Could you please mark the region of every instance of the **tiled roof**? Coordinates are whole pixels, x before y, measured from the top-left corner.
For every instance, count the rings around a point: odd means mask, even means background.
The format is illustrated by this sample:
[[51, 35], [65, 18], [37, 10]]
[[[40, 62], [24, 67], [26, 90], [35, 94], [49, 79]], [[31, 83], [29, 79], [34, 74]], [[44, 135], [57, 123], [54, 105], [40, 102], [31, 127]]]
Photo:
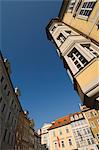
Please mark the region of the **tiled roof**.
[[70, 116], [68, 115], [69, 116], [65, 116], [56, 120], [53, 124], [52, 122], [52, 126], [47, 130], [49, 130], [59, 127], [63, 126], [70, 123]]
[[[47, 130], [49, 130], [63, 126], [71, 123], [72, 121], [70, 117], [77, 115], [82, 114], [82, 112], [75, 112], [77, 113], [70, 114], [61, 118], [58, 119], [53, 122], [52, 121], [52, 126]], [[80, 119], [79, 117], [78, 119], [74, 119], [75, 121]]]

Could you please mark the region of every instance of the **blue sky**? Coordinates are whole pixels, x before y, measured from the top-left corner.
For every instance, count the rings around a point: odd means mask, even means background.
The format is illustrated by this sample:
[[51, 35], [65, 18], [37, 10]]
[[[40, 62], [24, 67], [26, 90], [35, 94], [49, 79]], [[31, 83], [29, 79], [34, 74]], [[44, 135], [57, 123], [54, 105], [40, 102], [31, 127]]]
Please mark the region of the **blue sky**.
[[78, 103], [80, 103], [80, 100], [73, 88], [73, 86], [63, 66], [62, 62], [59, 58], [56, 52], [55, 47], [51, 42], [47, 40], [45, 29], [46, 26], [51, 19], [58, 16], [59, 10], [61, 6], [62, 1], [54, 0], [45, 0], [47, 1], [37, 0], [38, 1], [31, 0], [11, 1], [2, 1], [2, 11], [1, 16], [2, 14], [1, 26], [2, 24], [1, 33], [1, 45], [0, 47], [2, 51], [3, 55], [7, 57], [11, 63], [12, 72], [11, 76], [14, 86], [18, 86], [21, 91], [21, 95], [20, 100], [23, 108], [29, 110], [29, 116], [35, 120], [36, 128], [40, 128], [44, 122], [50, 122], [58, 118], [73, 112], [79, 111]]

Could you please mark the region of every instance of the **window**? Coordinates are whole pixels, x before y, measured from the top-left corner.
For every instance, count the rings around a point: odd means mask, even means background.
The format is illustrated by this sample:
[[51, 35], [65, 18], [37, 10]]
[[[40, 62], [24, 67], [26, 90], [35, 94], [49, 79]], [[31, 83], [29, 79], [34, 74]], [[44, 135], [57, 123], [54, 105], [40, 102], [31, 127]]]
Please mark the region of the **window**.
[[7, 132], [7, 129], [5, 129], [3, 140], [4, 141], [5, 141]]
[[94, 45], [90, 44], [81, 44], [82, 47], [94, 57], [95, 57], [99, 56], [99, 52], [95, 50]]
[[55, 131], [53, 131], [53, 135], [55, 138]]
[[88, 138], [87, 140], [87, 141], [90, 146], [91, 142]]
[[7, 88], [7, 84], [5, 84], [4, 89], [5, 91]]
[[96, 0], [91, 1], [93, 0], [86, 1], [88, 0], [86, 0], [83, 4], [79, 14], [80, 15], [85, 17], [88, 18], [93, 9], [94, 6], [96, 2], [94, 1]]
[[94, 110], [93, 113], [94, 117], [98, 115], [97, 114]]
[[74, 117], [72, 116], [70, 117], [71, 121], [74, 121]]
[[90, 123], [92, 128], [95, 128], [95, 126], [94, 122], [92, 122]]
[[80, 147], [80, 143], [78, 141], [76, 142], [78, 149]]
[[91, 143], [94, 144], [94, 140], [95, 139], [91, 138]]
[[1, 84], [3, 82], [4, 78], [2, 75], [1, 80]]
[[9, 133], [8, 138], [8, 143], [9, 145], [11, 135], [10, 131]]
[[66, 133], [69, 133], [69, 129], [67, 127], [66, 129]]
[[86, 129], [83, 129], [85, 136], [87, 134]]
[[55, 26], [51, 29], [52, 33], [56, 28], [56, 26]]
[[61, 141], [62, 147], [63, 149], [65, 147], [64, 142], [65, 141]]
[[72, 142], [70, 138], [69, 141], [69, 145], [72, 145]]
[[88, 118], [91, 118], [91, 116], [90, 112], [86, 112], [88, 113], [86, 114]]
[[9, 112], [8, 119], [9, 121], [11, 114], [11, 112]]
[[88, 128], [86, 129], [88, 134], [91, 133], [90, 129]]
[[3, 113], [5, 109], [6, 104], [4, 104], [1, 112]]
[[55, 148], [57, 148], [57, 143], [55, 141]]
[[99, 126], [99, 118], [97, 121], [97, 122]]
[[2, 97], [0, 97], [0, 104], [2, 100]]
[[78, 120], [78, 115], [74, 115], [74, 119], [77, 120]]
[[68, 8], [68, 12], [72, 12], [75, 4], [76, 0], [71, 0], [71, 1]]
[[59, 134], [62, 135], [62, 132], [60, 128], [59, 130]]
[[80, 53], [76, 48], [72, 48], [74, 49], [68, 54], [68, 58], [69, 56], [72, 60], [74, 64], [79, 70], [87, 64], [89, 62], [82, 56], [84, 55], [80, 54]]
[[9, 96], [10, 92], [11, 91], [8, 91], [7, 96]]
[[57, 38], [57, 40], [59, 40], [62, 45], [66, 39], [66, 38], [61, 32]]
[[97, 139], [99, 140], [99, 134], [96, 134]]

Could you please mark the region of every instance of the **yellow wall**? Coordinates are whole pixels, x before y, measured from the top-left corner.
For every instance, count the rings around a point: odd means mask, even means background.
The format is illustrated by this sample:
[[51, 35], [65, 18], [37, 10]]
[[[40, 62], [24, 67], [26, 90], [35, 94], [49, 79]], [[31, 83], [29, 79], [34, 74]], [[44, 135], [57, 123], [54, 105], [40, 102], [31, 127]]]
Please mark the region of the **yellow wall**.
[[[75, 148], [76, 148], [76, 143], [72, 132], [71, 125], [67, 125], [60, 127], [50, 130], [49, 131], [50, 146], [50, 150], [55, 150], [55, 147], [54, 142], [57, 142], [57, 135], [58, 137], [60, 140], [60, 141], [63, 140], [65, 145], [65, 147], [64, 148], [60, 147], [60, 150], [67, 150], [65, 149], [70, 150], [71, 150]], [[73, 146], [72, 144], [72, 146], [69, 145], [68, 141], [69, 137], [72, 141]], [[66, 133], [66, 128], [70, 129], [69, 130], [69, 133]], [[59, 129], [61, 129], [62, 133], [62, 135], [59, 134]], [[55, 132], [55, 136], [53, 136], [53, 130]], [[61, 142], [60, 143], [61, 145]]]
[[[99, 120], [99, 111], [98, 111], [94, 109], [90, 109], [92, 110], [85, 111], [84, 114], [85, 117], [88, 121], [90, 125], [92, 131], [94, 135], [98, 142], [99, 142], [99, 139], [96, 138], [96, 134], [99, 134], [99, 123], [96, 121]], [[94, 129], [91, 125], [92, 121], [93, 122], [95, 126]], [[93, 115], [92, 116], [92, 114], [93, 114]], [[94, 114], [95, 114], [95, 115], [94, 116]]]
[[[89, 66], [85, 67], [86, 68], [82, 71], [75, 77], [81, 88], [82, 89], [86, 87], [86, 86], [92, 82], [97, 78], [99, 77], [99, 59], [96, 60], [91, 64]], [[90, 77], [89, 75], [90, 73]]]
[[99, 42], [99, 28], [98, 30], [96, 25], [95, 25], [97, 21], [98, 19], [99, 21], [99, 16], [96, 20], [97, 14], [99, 15], [99, 1], [97, 2], [96, 3], [93, 9], [93, 10], [90, 15], [88, 19], [87, 20], [83, 19], [80, 17], [78, 16], [80, 15], [76, 15], [76, 17], [73, 17], [73, 14], [68, 12], [66, 13], [65, 14], [62, 21], [67, 24], [78, 30], [83, 33], [87, 35], [96, 41]]

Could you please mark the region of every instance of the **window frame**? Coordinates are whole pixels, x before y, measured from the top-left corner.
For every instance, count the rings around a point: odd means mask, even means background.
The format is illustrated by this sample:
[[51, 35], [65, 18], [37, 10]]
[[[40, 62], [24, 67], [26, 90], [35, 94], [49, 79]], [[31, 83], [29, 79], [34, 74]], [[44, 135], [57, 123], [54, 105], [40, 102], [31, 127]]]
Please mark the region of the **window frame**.
[[75, 5], [76, 4], [76, 0], [71, 0], [69, 4], [67, 12], [70, 13], [72, 13]]
[[[86, 0], [82, 2], [81, 6], [78, 11], [78, 18], [80, 18], [86, 20], [90, 17], [91, 14], [96, 3], [96, 0]], [[83, 7], [85, 2], [86, 3], [88, 3], [86, 5], [87, 7], [90, 2], [94, 2], [93, 6], [91, 7], [93, 8], [89, 8], [85, 7], [86, 8]], [[79, 13], [82, 11], [87, 12], [85, 11], [90, 11], [88, 16], [86, 15], [82, 15], [85, 13], [81, 14]], [[87, 13], [86, 12], [86, 14], [87, 14]]]

